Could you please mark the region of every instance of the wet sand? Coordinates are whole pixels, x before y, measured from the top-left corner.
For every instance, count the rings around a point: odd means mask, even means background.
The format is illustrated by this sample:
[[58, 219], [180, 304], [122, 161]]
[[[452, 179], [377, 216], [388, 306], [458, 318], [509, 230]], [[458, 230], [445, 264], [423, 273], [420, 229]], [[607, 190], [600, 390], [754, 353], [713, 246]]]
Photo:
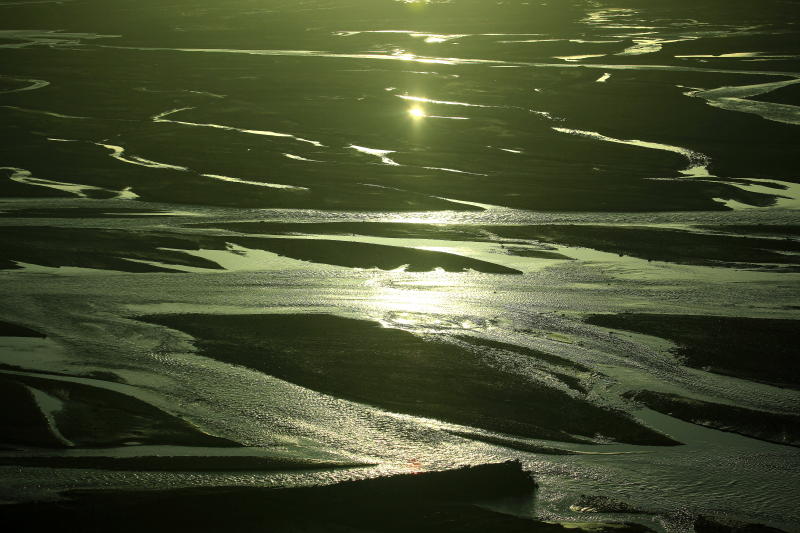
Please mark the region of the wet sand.
[[[321, 223], [289, 224], [259, 222], [217, 223], [218, 228], [244, 233], [326, 235], [342, 235], [353, 234], [383, 237], [501, 242], [505, 240], [584, 247], [651, 260], [701, 265], [734, 266], [748, 266], [760, 263], [786, 264], [795, 265], [798, 261], [796, 253], [800, 247], [793, 239], [769, 239], [744, 236], [720, 235], [721, 232], [766, 233], [770, 236], [790, 235], [797, 229], [791, 226], [781, 227], [746, 227], [704, 226], [692, 231], [692, 227], [682, 231], [674, 228], [580, 225], [540, 225], [536, 226], [508, 225], [434, 225], [391, 223]], [[531, 257], [566, 258], [533, 252], [525, 252]], [[509, 247], [510, 253], [515, 253], [513, 248]]]
[[617, 315], [594, 315], [587, 318], [587, 323], [660, 337], [673, 341], [677, 346], [671, 350], [685, 365], [707, 371], [770, 383], [780, 386], [797, 388], [800, 367], [793, 348], [798, 331], [798, 320], [760, 319], [733, 317], [659, 315], [626, 313]]
[[20, 442], [17, 433], [22, 422], [15, 413], [2, 431], [6, 437], [2, 439], [6, 445], [21, 444], [32, 444], [38, 447], [48, 447], [55, 441], [59, 441], [57, 447], [104, 447], [135, 444], [164, 444], [196, 446], [239, 446], [235, 442], [206, 434], [187, 423], [133, 397], [112, 391], [55, 378], [6, 371], [0, 373], [6, 394], [19, 398], [25, 413], [39, 413], [31, 416], [31, 422], [42, 437], [40, 441], [31, 442], [29, 437]]
[[[181, 272], [181, 266], [205, 269], [223, 269], [220, 265], [211, 260], [184, 252], [207, 250], [228, 250], [233, 245], [270, 252], [295, 259], [354, 268], [376, 268], [384, 270], [404, 269], [411, 272], [431, 271], [438, 268], [447, 271], [456, 272], [470, 269], [479, 272], [507, 274], [521, 274], [518, 270], [458, 255], [434, 251], [356, 242], [317, 240], [300, 240], [273, 238], [251, 238], [128, 232], [115, 230], [19, 227], [0, 228], [0, 242], [4, 242], [3, 259], [7, 261], [7, 268], [13, 268], [20, 262], [54, 267], [67, 266], [135, 272]], [[83, 243], [80, 250], [75, 248], [77, 243]], [[24, 236], [24, 244], [18, 241]]]
[[168, 315], [142, 317], [148, 321], [184, 331], [195, 337], [203, 355], [252, 368], [320, 392], [401, 412], [440, 419], [528, 437], [573, 442], [589, 442], [596, 434], [622, 442], [649, 445], [676, 445], [674, 441], [637, 423], [622, 413], [597, 408], [589, 402], [495, 368], [481, 360], [480, 354], [431, 340], [427, 341], [410, 333], [384, 328], [375, 323], [324, 315]]
[[[122, 514], [131, 518], [118, 525], [120, 531], [162, 530], [190, 528], [195, 531], [216, 531], [221, 527], [234, 527], [243, 530], [266, 527], [275, 531], [406, 531], [410, 528], [420, 531], [487, 531], [510, 532], [533, 531], [552, 532], [575, 531], [574, 527], [516, 517], [492, 511], [480, 503], [505, 498], [523, 498], [535, 492], [536, 483], [513, 462], [450, 471], [400, 475], [381, 479], [345, 483], [324, 487], [267, 490], [226, 488], [211, 490], [191, 489], [167, 492], [71, 493], [67, 501], [53, 504], [28, 504], [0, 510], [7, 524], [35, 524], [41, 526], [81, 522], [80, 531], [102, 531]], [[644, 532], [649, 530], [639, 525], [593, 524], [586, 531]], [[95, 509], [89, 516], [87, 508]]]
[[697, 400], [669, 394], [657, 393], [649, 391], [635, 391], [628, 394], [629, 397], [644, 404], [650, 408], [693, 423], [725, 431], [731, 431], [755, 438], [786, 445], [800, 446], [800, 416], [759, 411]]
[[19, 337], [36, 337], [43, 338], [46, 336], [41, 333], [25, 327], [15, 324], [4, 322], [0, 322], [0, 336]]

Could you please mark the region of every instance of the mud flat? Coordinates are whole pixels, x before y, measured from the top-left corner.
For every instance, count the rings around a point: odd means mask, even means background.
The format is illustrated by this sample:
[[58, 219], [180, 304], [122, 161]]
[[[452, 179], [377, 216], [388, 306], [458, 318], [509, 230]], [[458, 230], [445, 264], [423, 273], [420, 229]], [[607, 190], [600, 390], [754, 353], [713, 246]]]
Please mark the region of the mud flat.
[[20, 527], [53, 527], [61, 531], [106, 531], [110, 528], [124, 532], [209, 531], [232, 530], [236, 531], [335, 532], [363, 531], [390, 532], [422, 531], [427, 532], [455, 531], [467, 533], [488, 531], [562, 533], [578, 531], [629, 533], [651, 531], [637, 524], [611, 523], [574, 524], [564, 525], [503, 514], [480, 507], [475, 503], [509, 498], [534, 498], [536, 483], [517, 463], [501, 463], [440, 472], [423, 472], [309, 488], [269, 489], [229, 488], [161, 491], [74, 491], [66, 494], [64, 501], [1, 506], [0, 517], [6, 525]]
[[141, 273], [152, 272], [181, 272], [181, 266], [217, 270], [223, 270], [217, 262], [185, 252], [204, 250], [228, 250], [231, 245], [271, 252], [281, 256], [310, 262], [355, 268], [375, 268], [391, 270], [403, 267], [410, 272], [425, 272], [440, 268], [447, 271], [458, 272], [471, 269], [479, 272], [505, 274], [522, 274], [519, 270], [493, 263], [450, 253], [376, 244], [333, 240], [309, 239], [205, 236], [146, 231], [140, 232], [101, 229], [38, 227], [2, 227], [0, 231], [0, 269], [18, 268], [17, 262], [53, 267], [70, 266]]
[[590, 315], [585, 320], [590, 324], [664, 338], [678, 345], [671, 351], [687, 366], [721, 374], [793, 388], [800, 387], [800, 361], [796, 356], [795, 346], [800, 326], [799, 320], [711, 316], [624, 313], [613, 315]]
[[[753, 531], [723, 518], [800, 530], [800, 460], [796, 446], [797, 336], [797, 279], [800, 270], [798, 145], [800, 69], [798, 0], [539, 0], [272, 0], [184, 1], [0, 0], [0, 305], [0, 318], [47, 334], [0, 326], [0, 345], [0, 445], [0, 503], [29, 501], [86, 488], [53, 505], [0, 508], [5, 529], [225, 531], [562, 531], [562, 525], [525, 520], [632, 521], [668, 532], [704, 531]], [[456, 477], [428, 492], [424, 468], [449, 469], [515, 458], [537, 473], [542, 489], [538, 501], [514, 490], [516, 473]], [[415, 473], [407, 491], [399, 482], [317, 492], [251, 491], [243, 487], [319, 485], [407, 470]], [[464, 502], [520, 495], [523, 501], [512, 518]], [[581, 322], [586, 314], [637, 312], [596, 326]], [[223, 485], [230, 488], [204, 491], [128, 492]], [[379, 465], [351, 470], [349, 460]], [[464, 493], [441, 499], [457, 484]]]
[[12, 448], [20, 446], [32, 446], [53, 448], [64, 447], [64, 442], [60, 440], [53, 434], [46, 418], [37, 404], [31, 391], [20, 383], [0, 377], [0, 398], [5, 406], [13, 406], [13, 408], [4, 408], [0, 413], [0, 444], [1, 448]]
[[0, 261], [29, 263], [51, 267], [70, 266], [141, 273], [152, 272], [180, 272], [179, 268], [149, 264], [147, 262], [157, 262], [162, 264], [222, 270], [220, 266], [213, 262], [184, 253], [179, 250], [197, 250], [201, 248], [195, 240], [168, 235], [156, 235], [152, 233], [86, 228], [28, 227], [0, 227], [0, 242], [2, 246]]
[[72, 382], [65, 378], [54, 378], [14, 372], [1, 372], [0, 377], [0, 394], [18, 407], [19, 411], [9, 410], [3, 412], [0, 441], [5, 447], [22, 448], [30, 446], [46, 448], [103, 447], [136, 444], [164, 444], [215, 447], [236, 447], [241, 445], [232, 441], [207, 434], [186, 422], [134, 397], [98, 387]]
[[0, 336], [17, 337], [25, 337], [44, 338], [47, 336], [37, 331], [16, 324], [0, 321]]
[[479, 272], [503, 274], [522, 274], [519, 270], [489, 262], [442, 252], [366, 243], [316, 239], [231, 239], [232, 242], [268, 251], [291, 258], [318, 263], [329, 264], [354, 268], [378, 268], [384, 270], [392, 270], [406, 265], [405, 270], [411, 272], [425, 272], [440, 268], [446, 271], [457, 272], [471, 269]]
[[281, 472], [303, 470], [327, 470], [368, 466], [362, 463], [274, 457], [266, 453], [256, 453], [252, 455], [236, 454], [207, 454], [204, 448], [189, 448], [184, 455], [177, 455], [174, 450], [159, 450], [148, 453], [142, 451], [140, 456], [126, 456], [112, 455], [116, 449], [109, 449], [107, 457], [89, 453], [80, 454], [84, 450], [75, 450], [68, 455], [0, 455], [0, 466], [83, 469], [114, 471], [148, 472]]
[[317, 391], [353, 401], [375, 405], [396, 412], [412, 414], [528, 437], [587, 443], [598, 434], [623, 442], [650, 445], [674, 445], [673, 440], [640, 424], [624, 413], [595, 406], [586, 399], [493, 367], [476, 352], [434, 339], [426, 339], [405, 331], [385, 328], [374, 322], [323, 315], [186, 315], [147, 315], [139, 319], [186, 332], [196, 339], [196, 347], [205, 356], [254, 369]]
[[479, 226], [452, 224], [397, 223], [385, 222], [356, 222], [298, 223], [254, 221], [244, 222], [224, 222], [192, 224], [196, 227], [217, 228], [248, 234], [297, 235], [363, 235], [376, 237], [430, 239], [458, 241], [483, 241], [492, 240], [493, 235]]
[[7, 218], [40, 218], [44, 219], [55, 218], [74, 218], [78, 219], [99, 218], [124, 218], [131, 217], [140, 218], [143, 216], [172, 216], [172, 213], [143, 207], [139, 209], [133, 208], [119, 208], [73, 207], [51, 208], [27, 208], [24, 207], [0, 212], [0, 217]]
[[749, 237], [714, 235], [679, 230], [643, 227], [625, 227], [582, 225], [544, 225], [540, 226], [490, 226], [488, 230], [506, 238], [534, 239], [545, 242], [592, 248], [607, 252], [653, 260], [685, 264], [719, 266], [737, 266], [770, 263], [795, 267], [800, 263], [800, 256], [791, 254], [800, 251], [800, 243], [790, 240]]
[[696, 226], [700, 229], [704, 229], [716, 232], [751, 235], [759, 235], [788, 238], [800, 236], [800, 225], [759, 224], [734, 224], [723, 226], [714, 226], [704, 225]]
[[696, 517], [693, 525], [696, 533], [785, 533], [783, 530], [759, 524], [750, 524], [743, 522], [724, 518], [701, 516]]
[[[584, 225], [474, 225], [364, 222], [297, 223], [259, 222], [204, 223], [197, 226], [212, 227], [250, 234], [360, 235], [395, 238], [437, 239], [459, 241], [496, 242], [520, 240], [592, 248], [606, 252], [680, 264], [735, 267], [748, 266], [755, 268], [764, 263], [776, 264], [784, 268], [795, 268], [799, 263], [800, 244], [793, 240], [759, 237], [752, 235], [762, 235], [769, 237], [797, 235], [797, 227], [766, 225], [699, 226], [696, 231], [649, 227]], [[513, 247], [506, 247], [509, 254], [552, 259], [566, 259], [565, 256], [545, 250], [518, 250]]]
[[688, 398], [677, 395], [643, 390], [627, 393], [626, 397], [639, 401], [650, 408], [680, 419], [710, 428], [736, 433], [758, 439], [785, 445], [800, 446], [800, 416], [768, 412]]

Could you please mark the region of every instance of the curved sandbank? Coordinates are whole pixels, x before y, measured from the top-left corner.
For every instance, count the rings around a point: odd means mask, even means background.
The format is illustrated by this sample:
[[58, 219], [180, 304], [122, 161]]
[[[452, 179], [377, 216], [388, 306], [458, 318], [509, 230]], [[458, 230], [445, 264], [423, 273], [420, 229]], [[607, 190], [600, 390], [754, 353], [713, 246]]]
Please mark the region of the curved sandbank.
[[796, 356], [797, 337], [800, 330], [800, 320], [735, 317], [655, 314], [625, 313], [621, 314], [588, 315], [585, 319], [587, 323], [603, 327], [634, 332], [658, 337], [672, 341], [678, 346], [671, 351], [687, 366], [712, 372], [792, 388], [800, 388], [800, 361]]
[[576, 392], [572, 394], [492, 366], [491, 360], [482, 357], [481, 348], [469, 349], [432, 337], [426, 338], [402, 330], [386, 328], [375, 322], [325, 315], [216, 315], [184, 314], [143, 316], [138, 319], [186, 332], [193, 336], [198, 349], [204, 356], [247, 367], [326, 394], [387, 409], [526, 437], [575, 442], [591, 442], [598, 434], [620, 442], [648, 445], [673, 445], [677, 443], [668, 437], [642, 425], [623, 412], [598, 407]]

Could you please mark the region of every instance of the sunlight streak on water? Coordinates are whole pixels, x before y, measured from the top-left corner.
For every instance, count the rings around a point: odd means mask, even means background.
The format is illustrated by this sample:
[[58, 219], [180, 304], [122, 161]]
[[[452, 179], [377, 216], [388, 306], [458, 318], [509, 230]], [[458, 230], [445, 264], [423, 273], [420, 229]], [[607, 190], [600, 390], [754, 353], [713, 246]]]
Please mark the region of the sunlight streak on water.
[[224, 181], [249, 185], [279, 189], [303, 191], [310, 190], [306, 187], [297, 186], [275, 183], [245, 180], [222, 175], [212, 174], [202, 174], [202, 176]]
[[401, 166], [397, 162], [388, 157], [387, 158], [388, 154], [395, 153], [395, 150], [384, 150], [365, 147], [351, 144], [349, 147], [361, 153], [374, 156], [379, 158], [382, 163], [391, 166]]
[[199, 127], [217, 129], [255, 135], [273, 137], [290, 138], [297, 141], [310, 144], [317, 147], [323, 147], [324, 145], [317, 141], [305, 139], [291, 134], [265, 130], [260, 130], [240, 128], [232, 126], [209, 123], [198, 123], [174, 120], [165, 118], [180, 112], [195, 108], [189, 107], [168, 110], [152, 117], [153, 122], [169, 123], [187, 126]]
[[140, 197], [132, 191], [131, 186], [120, 191], [116, 191], [101, 187], [59, 181], [36, 177], [32, 175], [30, 171], [14, 167], [0, 167], [0, 170], [4, 170], [11, 171], [10, 180], [20, 183], [30, 185], [49, 188], [69, 193], [81, 198], [88, 198], [90, 193], [95, 192], [104, 193], [113, 198], [124, 200], [134, 200]]
[[598, 140], [608, 142], [628, 145], [651, 149], [662, 150], [677, 153], [687, 158], [689, 162], [689, 167], [680, 172], [687, 176], [700, 178], [705, 177], [712, 177], [709, 173], [707, 168], [710, 163], [710, 159], [705, 155], [686, 148], [658, 143], [633, 139], [629, 140], [618, 139], [595, 132], [558, 127], [552, 127], [554, 131]]
[[471, 107], [497, 107], [495, 106], [491, 106], [461, 102], [441, 100], [431, 99], [417, 96], [403, 95], [396, 95], [397, 97], [402, 99], [416, 102], [436, 104], [449, 105]]
[[368, 306], [378, 312], [379, 316], [388, 313], [402, 317], [393, 322], [403, 326], [420, 325], [433, 326], [429, 323], [430, 317], [425, 315], [445, 315], [449, 313], [453, 313], [456, 302], [453, 296], [445, 289], [458, 286], [458, 278], [442, 270], [438, 270], [422, 274], [415, 274], [412, 278], [414, 285], [398, 285], [383, 276], [377, 276], [365, 283], [365, 287], [368, 291], [364, 297]]

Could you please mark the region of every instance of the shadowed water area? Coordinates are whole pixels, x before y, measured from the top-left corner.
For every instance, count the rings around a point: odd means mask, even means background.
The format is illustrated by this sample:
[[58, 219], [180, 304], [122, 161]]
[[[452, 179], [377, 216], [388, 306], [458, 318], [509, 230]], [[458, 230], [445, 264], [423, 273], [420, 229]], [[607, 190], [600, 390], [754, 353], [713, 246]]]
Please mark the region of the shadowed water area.
[[0, 0], [0, 399], [0, 523], [75, 531], [513, 531], [648, 531], [671, 532], [798, 531], [800, 475], [797, 342], [800, 323], [800, 168], [797, 163], [800, 125], [800, 3], [790, 0], [568, 0], [543, 2], [464, 0], [104, 0]]

